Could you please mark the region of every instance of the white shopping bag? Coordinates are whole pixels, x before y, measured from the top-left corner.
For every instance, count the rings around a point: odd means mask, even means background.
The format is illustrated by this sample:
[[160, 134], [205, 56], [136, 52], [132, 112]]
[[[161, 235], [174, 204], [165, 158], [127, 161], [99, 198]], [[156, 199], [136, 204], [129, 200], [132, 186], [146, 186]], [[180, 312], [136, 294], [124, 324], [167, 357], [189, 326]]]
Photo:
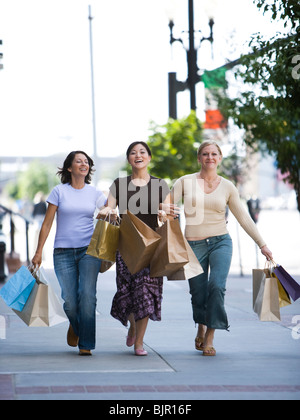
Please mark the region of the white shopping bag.
[[27, 302], [22, 312], [14, 310], [14, 311], [29, 327], [51, 327], [67, 321], [67, 317], [59, 300], [52, 288], [48, 283], [47, 279], [47, 275], [44, 269], [40, 268], [36, 275], [36, 282]]

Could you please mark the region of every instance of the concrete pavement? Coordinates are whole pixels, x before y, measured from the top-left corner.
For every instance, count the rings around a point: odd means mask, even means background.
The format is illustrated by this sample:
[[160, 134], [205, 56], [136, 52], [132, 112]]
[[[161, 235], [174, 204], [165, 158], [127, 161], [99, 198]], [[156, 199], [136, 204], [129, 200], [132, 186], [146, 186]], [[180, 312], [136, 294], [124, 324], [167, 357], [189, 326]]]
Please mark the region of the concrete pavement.
[[[83, 400], [87, 399], [108, 400], [115, 402], [125, 400], [150, 401], [224, 400], [241, 399], [300, 400], [300, 338], [300, 317], [300, 301], [281, 310], [282, 319], [281, 323], [261, 323], [252, 310], [251, 277], [230, 276], [228, 283], [226, 304], [230, 323], [230, 332], [217, 332], [215, 343], [217, 358], [204, 358], [201, 353], [194, 350], [195, 327], [193, 323], [187, 282], [165, 282], [163, 309], [163, 321], [159, 323], [150, 322], [145, 339], [145, 347], [149, 353], [149, 357], [139, 358], [133, 355], [133, 351], [125, 346], [127, 330], [110, 316], [110, 308], [115, 289], [115, 271], [110, 271], [100, 276], [98, 287], [97, 347], [92, 358], [79, 358], [76, 349], [69, 348], [66, 343], [67, 323], [51, 328], [29, 328], [0, 300], [0, 400], [58, 400], [62, 399]], [[59, 287], [50, 270], [55, 291], [59, 294]]]

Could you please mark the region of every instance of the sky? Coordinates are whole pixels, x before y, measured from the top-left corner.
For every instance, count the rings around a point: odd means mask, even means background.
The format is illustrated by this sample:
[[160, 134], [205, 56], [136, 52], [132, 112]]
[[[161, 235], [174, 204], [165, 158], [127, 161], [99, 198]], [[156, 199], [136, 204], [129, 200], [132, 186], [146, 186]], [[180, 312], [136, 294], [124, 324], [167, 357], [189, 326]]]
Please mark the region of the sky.
[[[4, 55], [3, 61], [4, 69], [0, 71], [0, 156], [47, 156], [79, 149], [93, 155], [93, 124], [92, 115], [89, 16], [88, 5], [92, 10], [93, 47], [95, 91], [95, 120], [98, 157], [114, 157], [122, 155], [132, 141], [148, 139], [150, 120], [162, 125], [168, 121], [168, 71], [177, 71], [179, 80], [186, 80], [186, 54], [179, 42], [171, 49], [169, 42], [168, 12], [170, 4], [177, 7], [174, 13], [175, 25], [174, 34], [179, 37], [188, 27], [188, 0], [0, 0], [0, 39], [4, 40], [0, 50]], [[246, 51], [252, 33], [261, 32], [269, 36], [275, 35], [277, 28], [267, 17], [263, 17], [251, 0], [194, 0], [195, 6], [195, 30], [201, 29], [205, 36], [209, 35], [208, 18], [205, 1], [212, 7], [215, 20], [214, 58], [212, 60], [210, 43], [203, 43], [199, 51], [199, 68], [210, 70], [239, 57], [241, 53]], [[189, 114], [189, 96], [187, 92], [178, 95], [178, 116], [183, 117]], [[199, 116], [203, 111], [203, 104], [199, 99]]]

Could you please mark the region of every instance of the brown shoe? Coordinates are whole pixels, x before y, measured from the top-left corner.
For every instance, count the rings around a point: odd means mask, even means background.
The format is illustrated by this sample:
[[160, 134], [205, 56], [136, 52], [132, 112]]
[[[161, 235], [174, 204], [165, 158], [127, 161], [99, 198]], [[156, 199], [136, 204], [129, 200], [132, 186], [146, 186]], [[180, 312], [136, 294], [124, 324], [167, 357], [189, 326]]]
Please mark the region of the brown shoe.
[[79, 356], [92, 356], [92, 354], [90, 350], [84, 350], [80, 349], [79, 352]]
[[69, 329], [67, 335], [67, 342], [70, 347], [77, 347], [79, 342], [79, 338], [74, 332], [73, 328], [70, 323]]

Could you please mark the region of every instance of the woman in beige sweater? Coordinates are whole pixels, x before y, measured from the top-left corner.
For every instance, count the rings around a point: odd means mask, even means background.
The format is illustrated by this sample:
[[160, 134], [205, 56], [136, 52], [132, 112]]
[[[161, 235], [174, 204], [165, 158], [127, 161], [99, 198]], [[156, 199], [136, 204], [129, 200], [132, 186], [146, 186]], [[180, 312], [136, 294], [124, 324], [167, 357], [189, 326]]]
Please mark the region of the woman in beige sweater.
[[272, 259], [272, 254], [248, 213], [244, 208], [241, 202], [238, 191], [231, 182], [218, 175], [217, 170], [222, 160], [222, 152], [218, 144], [212, 140], [201, 144], [198, 153], [198, 160], [201, 166], [200, 173], [185, 176], [179, 179], [174, 186], [173, 192], [175, 205], [183, 199], [186, 219], [186, 237], [204, 270], [203, 274], [189, 280], [192, 299], [193, 315], [195, 323], [198, 324], [198, 333], [195, 341], [197, 350], [203, 351], [203, 356], [216, 356], [216, 351], [213, 346], [215, 330], [220, 329], [228, 330], [229, 326], [224, 304], [227, 278], [229, 273], [232, 257], [232, 241], [227, 229], [225, 215], [227, 206], [247, 233], [259, 246], [263, 255], [268, 259]]

